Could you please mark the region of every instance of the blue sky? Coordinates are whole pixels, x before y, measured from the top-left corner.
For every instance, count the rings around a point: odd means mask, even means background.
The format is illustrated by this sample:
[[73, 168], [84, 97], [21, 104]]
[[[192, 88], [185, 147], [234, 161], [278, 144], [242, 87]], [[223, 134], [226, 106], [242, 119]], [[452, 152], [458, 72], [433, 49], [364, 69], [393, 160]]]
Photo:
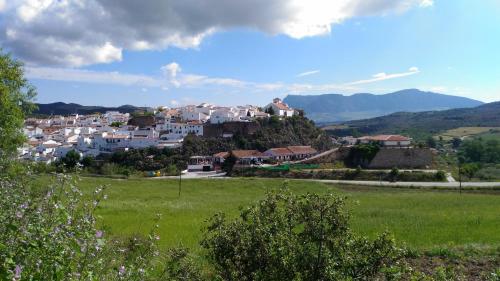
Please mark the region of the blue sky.
[[[462, 0], [436, 1], [408, 0], [408, 5], [402, 7], [395, 1], [362, 1], [356, 4], [356, 9], [339, 8], [337, 16], [318, 14], [318, 18], [325, 17], [327, 31], [310, 29], [319, 23], [308, 18], [297, 22], [294, 10], [282, 17], [294, 24], [291, 28], [268, 22], [268, 18], [251, 17], [242, 23], [237, 19], [226, 22], [201, 21], [192, 28], [185, 24], [148, 20], [147, 24], [156, 24], [155, 28], [144, 25], [144, 29], [127, 29], [118, 36], [116, 30], [102, 31], [102, 27], [87, 26], [87, 30], [95, 29], [97, 38], [108, 44], [93, 53], [93, 37], [82, 33], [81, 37], [74, 39], [79, 33], [73, 36], [70, 22], [65, 34], [54, 27], [58, 23], [48, 19], [51, 13], [63, 14], [72, 5], [53, 7], [49, 0], [44, 7], [36, 6], [36, 13], [20, 13], [21, 2], [15, 7], [0, 1], [0, 9], [3, 13], [0, 23], [5, 35], [0, 37], [1, 46], [25, 62], [28, 76], [38, 89], [38, 101], [43, 103], [61, 101], [92, 105], [169, 105], [195, 104], [205, 101], [225, 105], [248, 104], [263, 105], [276, 96], [283, 97], [289, 94], [320, 94], [329, 93], [350, 94], [361, 92], [381, 94], [408, 88], [413, 88], [468, 97], [488, 102], [500, 100], [500, 2], [493, 0], [476, 1]], [[30, 33], [46, 32], [43, 43], [26, 50], [22, 49]], [[128, 41], [122, 38], [142, 33], [152, 33], [155, 39]], [[163, 24], [171, 33], [154, 34]], [[158, 41], [161, 36], [172, 38], [172, 33], [180, 38]], [[312, 15], [322, 12], [312, 7]], [[375, 6], [380, 2], [386, 2], [384, 7]], [[50, 56], [46, 54], [53, 50], [59, 50]], [[138, 22], [143, 24], [145, 20], [139, 17]], [[8, 20], [18, 16], [17, 22]], [[23, 16], [31, 16], [27, 22]], [[46, 27], [40, 32], [40, 24]]]

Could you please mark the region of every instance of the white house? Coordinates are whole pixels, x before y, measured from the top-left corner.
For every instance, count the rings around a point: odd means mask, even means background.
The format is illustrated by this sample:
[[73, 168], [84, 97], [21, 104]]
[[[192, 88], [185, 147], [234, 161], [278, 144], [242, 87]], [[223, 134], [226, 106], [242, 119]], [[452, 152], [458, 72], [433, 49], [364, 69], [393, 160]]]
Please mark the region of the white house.
[[228, 122], [237, 121], [241, 121], [239, 113], [239, 110], [234, 108], [225, 107], [223, 108], [219, 108], [215, 111], [212, 114], [210, 118], [210, 123], [217, 124]]
[[157, 125], [156, 130], [163, 133], [160, 137], [163, 140], [172, 140], [181, 139], [190, 134], [194, 134], [198, 136], [203, 136], [203, 123], [199, 121], [189, 121], [185, 123], [181, 123], [175, 122], [165, 121], [165, 123]]
[[264, 107], [264, 109], [267, 113], [271, 107], [274, 114], [274, 115], [288, 117], [293, 116], [296, 112], [285, 103], [283, 103], [281, 99], [277, 98], [275, 98], [272, 103], [270, 103]]

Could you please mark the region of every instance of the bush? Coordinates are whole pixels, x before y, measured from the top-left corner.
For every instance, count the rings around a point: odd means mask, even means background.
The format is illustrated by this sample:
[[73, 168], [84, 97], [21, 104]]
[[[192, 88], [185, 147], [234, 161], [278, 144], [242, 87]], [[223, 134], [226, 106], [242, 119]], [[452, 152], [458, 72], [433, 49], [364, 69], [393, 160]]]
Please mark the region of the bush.
[[398, 177], [400, 173], [398, 168], [394, 167], [395, 168], [392, 168], [388, 176], [388, 180], [392, 182], [394, 182], [398, 180]]
[[480, 179], [483, 180], [500, 180], [500, 165], [493, 165], [495, 166], [490, 166], [482, 168], [475, 173], [475, 176]]
[[0, 179], [0, 206], [2, 211], [0, 215], [0, 280], [200, 280], [195, 278], [182, 279], [181, 277], [192, 277], [197, 275], [197, 268], [190, 265], [190, 259], [187, 255], [179, 256], [168, 255], [164, 258], [158, 255], [157, 242], [160, 237], [156, 234], [158, 223], [146, 237], [138, 236], [123, 240], [113, 240], [107, 237], [106, 232], [97, 227], [95, 213], [100, 201], [106, 199], [104, 186], [99, 187], [89, 196], [84, 195], [75, 185], [76, 179], [63, 175], [58, 175], [55, 181], [46, 186], [34, 186], [29, 175], [24, 175], [16, 179]]
[[435, 175], [435, 179], [438, 181], [445, 181], [446, 179], [446, 175], [444, 171], [440, 170], [436, 172]]
[[293, 195], [287, 191], [269, 193], [265, 199], [250, 207], [243, 210], [237, 219], [228, 221], [222, 213], [211, 218], [201, 245], [207, 250], [208, 256], [223, 280], [362, 280], [371, 279], [400, 258], [400, 252], [395, 246], [393, 241], [387, 234], [383, 234], [372, 240], [355, 235], [349, 228], [348, 215], [344, 209], [344, 199], [335, 196], [310, 194], [302, 195]]

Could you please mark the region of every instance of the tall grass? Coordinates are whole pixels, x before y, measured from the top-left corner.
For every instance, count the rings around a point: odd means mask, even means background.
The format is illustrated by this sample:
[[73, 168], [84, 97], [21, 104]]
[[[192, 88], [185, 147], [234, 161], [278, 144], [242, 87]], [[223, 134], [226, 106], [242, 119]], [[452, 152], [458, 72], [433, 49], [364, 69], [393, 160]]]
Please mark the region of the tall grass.
[[[346, 196], [352, 216], [351, 226], [356, 231], [370, 236], [385, 230], [392, 232], [399, 243], [418, 249], [426, 249], [445, 246], [463, 246], [471, 244], [478, 244], [494, 247], [500, 246], [500, 237], [498, 233], [500, 226], [500, 198], [499, 194], [458, 193], [447, 191], [357, 187], [342, 187], [315, 182], [289, 181], [289, 187], [294, 192], [336, 193]], [[283, 180], [276, 179], [255, 179], [251, 178], [219, 180], [182, 180], [180, 198], [179, 196], [179, 180], [140, 179], [122, 180], [114, 180], [103, 178], [85, 178], [80, 184], [84, 190], [89, 190], [98, 185], [108, 184], [108, 198], [98, 212], [100, 222], [112, 235], [121, 236], [133, 234], [144, 234], [151, 229], [156, 213], [162, 214], [159, 231], [161, 237], [160, 246], [167, 247], [182, 245], [198, 251], [202, 228], [206, 219], [216, 212], [222, 211], [231, 216], [236, 216], [241, 208], [264, 197], [266, 191], [281, 187]]]

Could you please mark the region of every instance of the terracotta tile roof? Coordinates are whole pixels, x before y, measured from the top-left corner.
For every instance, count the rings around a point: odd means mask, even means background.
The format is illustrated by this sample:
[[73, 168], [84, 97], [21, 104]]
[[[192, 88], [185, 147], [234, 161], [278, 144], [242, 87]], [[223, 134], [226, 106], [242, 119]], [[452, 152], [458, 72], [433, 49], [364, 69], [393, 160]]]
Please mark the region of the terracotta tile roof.
[[294, 153], [287, 148], [271, 148], [266, 151], [265, 154], [276, 156], [284, 156], [291, 155]]
[[42, 145], [46, 148], [55, 148], [61, 146], [61, 144], [59, 143], [43, 143]]
[[218, 158], [226, 158], [230, 155], [229, 152], [220, 152], [215, 154], [214, 153], [213, 157]]
[[276, 106], [281, 110], [291, 110], [286, 104], [282, 103], [274, 103], [275, 107]]
[[297, 154], [314, 154], [318, 151], [310, 146], [289, 146], [287, 147], [292, 153]]
[[236, 158], [244, 158], [257, 157], [261, 157], [265, 155], [256, 150], [233, 150], [232, 153]]

